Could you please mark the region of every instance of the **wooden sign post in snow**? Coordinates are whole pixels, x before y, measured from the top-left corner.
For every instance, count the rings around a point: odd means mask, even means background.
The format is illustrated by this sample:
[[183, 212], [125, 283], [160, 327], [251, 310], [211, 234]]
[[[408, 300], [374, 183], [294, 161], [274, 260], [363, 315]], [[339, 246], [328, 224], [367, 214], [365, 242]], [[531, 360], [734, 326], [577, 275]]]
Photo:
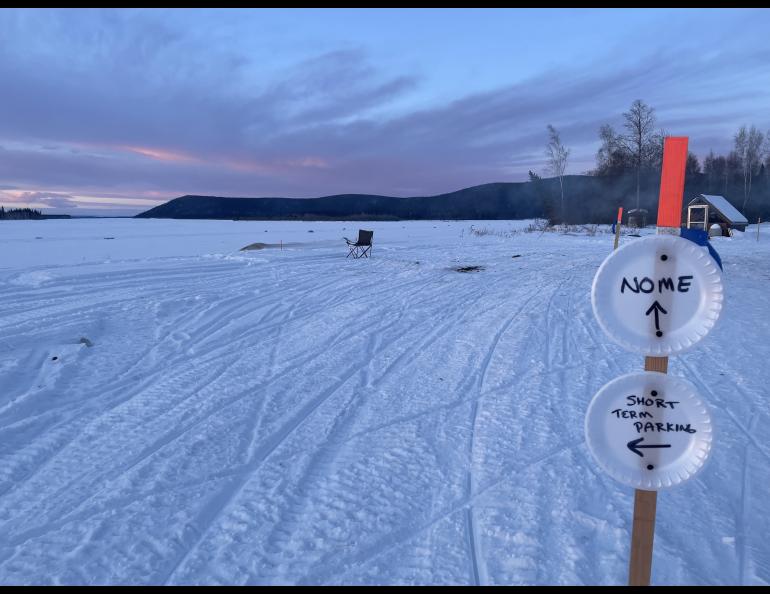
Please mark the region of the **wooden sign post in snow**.
[[679, 237], [688, 139], [669, 137], [665, 141], [658, 214], [658, 235], [642, 238], [617, 249], [603, 262], [594, 279], [591, 296], [594, 313], [604, 332], [614, 341], [629, 350], [645, 355], [645, 373], [622, 376], [606, 385], [592, 400], [585, 421], [586, 440], [590, 451], [601, 467], [615, 479], [636, 489], [629, 569], [629, 586], [650, 585], [657, 490], [681, 483], [695, 475], [703, 466], [711, 448], [711, 423], [708, 411], [688, 381], [666, 377], [669, 356], [688, 350], [705, 337], [714, 326], [722, 308], [723, 292], [721, 273], [715, 262], [703, 247]]
[[[687, 157], [688, 137], [670, 137], [665, 139], [657, 220], [658, 233], [673, 233], [678, 235], [681, 224], [681, 218]], [[629, 586], [650, 586], [657, 497], [657, 492], [636, 489], [629, 566]], [[643, 368], [647, 371], [656, 371], [662, 373], [668, 373], [668, 357], [647, 357]]]

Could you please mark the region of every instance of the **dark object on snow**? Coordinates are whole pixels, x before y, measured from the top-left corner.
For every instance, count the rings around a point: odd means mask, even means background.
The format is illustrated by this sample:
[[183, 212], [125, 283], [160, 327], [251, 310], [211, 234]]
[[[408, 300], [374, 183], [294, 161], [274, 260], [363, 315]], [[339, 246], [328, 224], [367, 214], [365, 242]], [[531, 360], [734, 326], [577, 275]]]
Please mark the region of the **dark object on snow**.
[[93, 344], [89, 339], [85, 337], [81, 337], [79, 341], [79, 344], [83, 344], [87, 347], [91, 347], [94, 345]]
[[628, 211], [628, 226], [634, 228], [643, 228], [647, 226], [647, 220], [648, 210], [641, 208], [637, 209], [633, 209]]
[[104, 237], [105, 241], [106, 240], [116, 239], [114, 237]]
[[475, 266], [470, 266], [460, 267], [454, 268], [455, 271], [464, 273], [471, 272], [480, 271], [484, 270], [484, 266], [473, 265]]
[[517, 255], [513, 255], [512, 258], [516, 258], [521, 257], [521, 254], [515, 254]]
[[285, 246], [299, 246], [303, 244], [299, 243], [289, 243], [285, 244], [281, 243], [277, 244], [272, 243], [264, 243], [258, 242], [247, 245], [239, 250], [240, 251], [261, 250], [271, 248], [278, 248], [282, 249], [284, 245]]
[[55, 356], [53, 358], [52, 356], [52, 361], [55, 361], [59, 359], [57, 358], [59, 357]]
[[256, 250], [260, 250], [266, 248], [270, 244], [268, 244], [257, 242], [258, 243], [253, 243], [246, 246], [242, 248], [241, 249], [240, 251]]
[[354, 259], [362, 257], [368, 258], [371, 255], [373, 231], [359, 229], [358, 239], [354, 242], [344, 236], [344, 238], [349, 249], [349, 252], [346, 258], [353, 254]]

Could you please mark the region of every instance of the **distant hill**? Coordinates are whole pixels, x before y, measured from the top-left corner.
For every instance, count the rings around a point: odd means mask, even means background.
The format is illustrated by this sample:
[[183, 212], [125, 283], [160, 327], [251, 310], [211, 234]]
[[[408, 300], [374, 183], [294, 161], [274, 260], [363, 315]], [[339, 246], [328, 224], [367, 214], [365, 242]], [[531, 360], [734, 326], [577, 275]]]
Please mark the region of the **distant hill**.
[[345, 194], [303, 199], [277, 198], [227, 198], [207, 196], [186, 196], [172, 200], [138, 215], [143, 218], [220, 218], [299, 219], [307, 218], [352, 219], [385, 219], [488, 218], [532, 217], [539, 216], [542, 211], [541, 205], [534, 194], [530, 184], [492, 183], [437, 196], [404, 198], [364, 194]]
[[[553, 216], [558, 217], [560, 206], [558, 179], [551, 178], [519, 183], [490, 183], [440, 195], [403, 198], [368, 194], [344, 194], [305, 199], [282, 198], [239, 198], [189, 195], [177, 198], [139, 214], [138, 218], [294, 220], [328, 220], [477, 219], [521, 219]], [[635, 207], [636, 176], [608, 177], [577, 175], [564, 177], [566, 219], [572, 223], [608, 223], [614, 220], [619, 205], [627, 209]], [[654, 222], [657, 208], [659, 173], [643, 183], [640, 206], [649, 210], [649, 220]], [[695, 187], [688, 184], [685, 194], [685, 203], [690, 199]]]

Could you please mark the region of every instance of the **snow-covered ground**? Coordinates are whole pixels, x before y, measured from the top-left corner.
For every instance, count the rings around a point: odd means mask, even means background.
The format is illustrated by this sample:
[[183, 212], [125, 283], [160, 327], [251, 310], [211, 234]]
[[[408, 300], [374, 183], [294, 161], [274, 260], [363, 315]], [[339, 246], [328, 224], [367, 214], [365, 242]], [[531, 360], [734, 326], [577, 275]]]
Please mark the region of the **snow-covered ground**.
[[[604, 475], [589, 456], [583, 437], [583, 417], [592, 394], [612, 378], [642, 368], [642, 359], [608, 342], [592, 316], [590, 301], [591, 278], [613, 245], [610, 234], [501, 233], [526, 227], [526, 222], [266, 222], [115, 220], [0, 222], [0, 583], [457, 584], [621, 584], [626, 582], [633, 493]], [[692, 352], [671, 360], [670, 372], [693, 381], [712, 408], [717, 430], [711, 462], [696, 479], [659, 495], [652, 582], [660, 584], [765, 584], [770, 582], [770, 517], [765, 508], [770, 487], [770, 227], [758, 243], [752, 226], [742, 238], [714, 240], [725, 264], [726, 309], [717, 329]], [[359, 226], [375, 230], [372, 260], [346, 260], [342, 235], [354, 237]], [[252, 242], [288, 244], [283, 250], [237, 251]], [[461, 274], [452, 267], [482, 265], [480, 272]], [[471, 226], [501, 234], [471, 234]]]

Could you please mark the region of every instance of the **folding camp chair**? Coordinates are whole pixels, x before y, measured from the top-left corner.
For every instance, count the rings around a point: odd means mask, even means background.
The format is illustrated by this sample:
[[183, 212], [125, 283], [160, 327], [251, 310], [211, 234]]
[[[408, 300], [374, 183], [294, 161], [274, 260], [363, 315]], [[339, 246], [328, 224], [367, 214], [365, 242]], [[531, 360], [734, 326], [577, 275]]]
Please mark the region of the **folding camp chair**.
[[346, 258], [352, 255], [356, 258], [364, 257], [368, 258], [371, 254], [373, 231], [359, 229], [359, 233], [357, 241], [354, 242], [345, 237], [346, 244], [349, 248], [349, 252]]

